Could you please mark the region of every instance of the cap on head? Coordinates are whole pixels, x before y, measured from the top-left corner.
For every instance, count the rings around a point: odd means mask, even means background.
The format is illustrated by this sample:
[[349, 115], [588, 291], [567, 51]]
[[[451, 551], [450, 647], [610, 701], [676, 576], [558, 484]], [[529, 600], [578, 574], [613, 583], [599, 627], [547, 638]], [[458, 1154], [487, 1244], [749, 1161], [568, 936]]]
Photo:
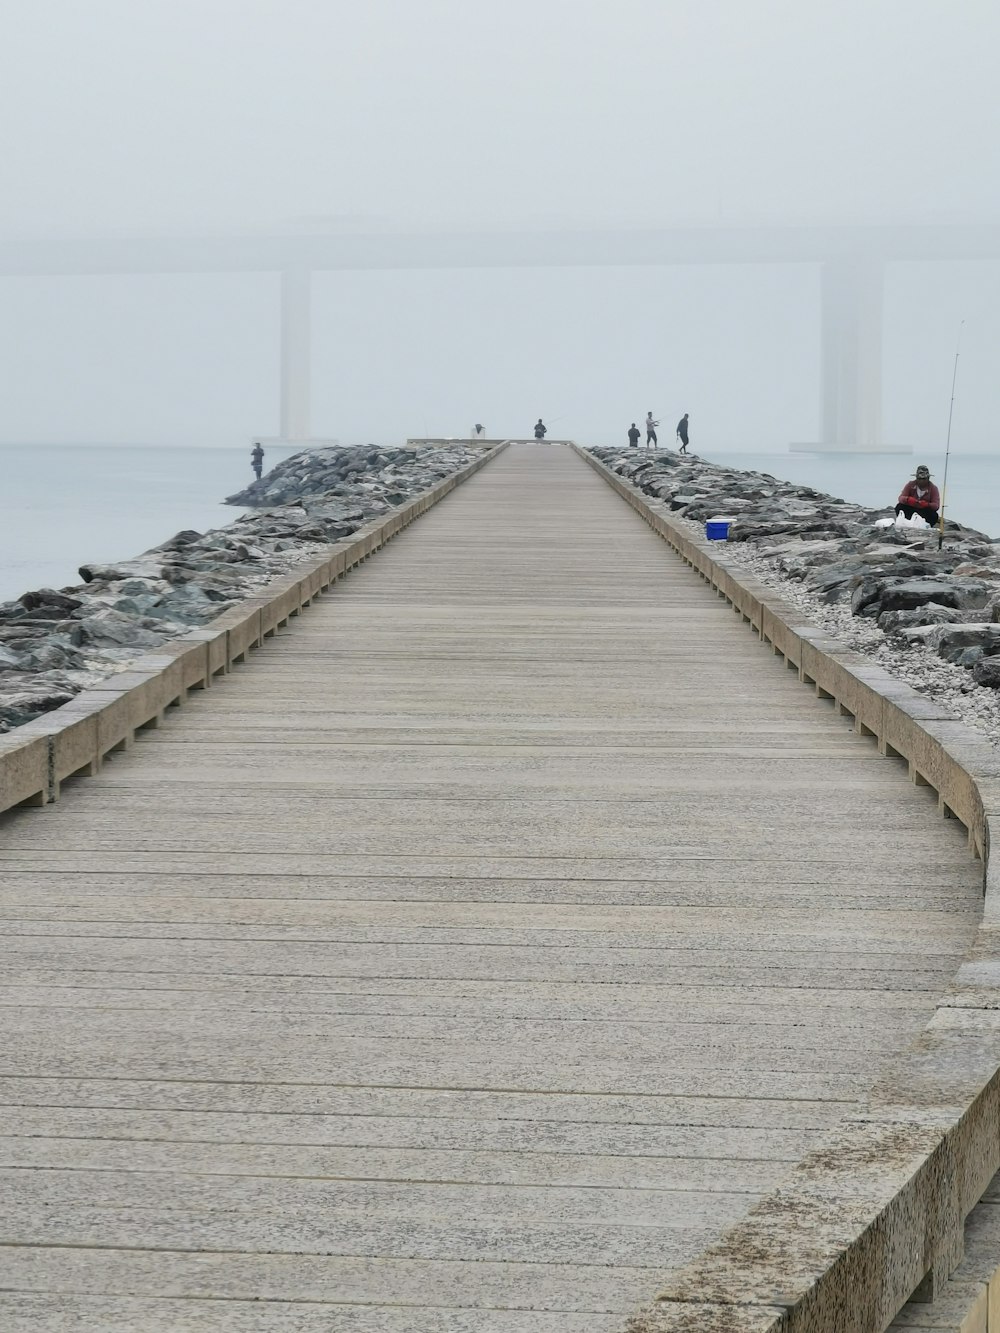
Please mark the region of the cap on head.
[[916, 476], [919, 478], [925, 478], [929, 479], [930, 475], [929, 468], [925, 465], [919, 465], [916, 470]]

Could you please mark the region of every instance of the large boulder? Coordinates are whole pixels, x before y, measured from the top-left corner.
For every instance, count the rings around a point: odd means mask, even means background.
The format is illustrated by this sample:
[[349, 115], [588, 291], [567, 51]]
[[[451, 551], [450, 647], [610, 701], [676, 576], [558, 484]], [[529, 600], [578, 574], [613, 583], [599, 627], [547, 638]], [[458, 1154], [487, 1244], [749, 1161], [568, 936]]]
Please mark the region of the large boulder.
[[1000, 656], [985, 656], [972, 666], [972, 677], [976, 684], [987, 688], [1000, 689]]
[[[1000, 625], [989, 623], [946, 625], [938, 626], [931, 641], [938, 655], [945, 660], [969, 666], [980, 657], [1000, 654]], [[978, 653], [969, 651], [978, 648]]]
[[983, 608], [988, 601], [990, 589], [983, 581], [969, 578], [939, 577], [919, 577], [910, 579], [885, 578], [865, 579], [854, 591], [851, 604], [854, 615], [878, 617], [883, 611], [912, 609], [929, 603], [955, 609]]
[[0, 732], [8, 731], [67, 703], [74, 697], [78, 687], [64, 684], [61, 680], [42, 674], [32, 678], [19, 673], [16, 677], [11, 673], [4, 673], [0, 678]]
[[52, 589], [44, 588], [23, 593], [18, 601], [25, 610], [35, 612], [53, 610], [56, 614], [56, 618], [62, 618], [66, 611], [71, 611], [81, 606], [83, 602], [81, 598], [73, 596]]
[[93, 614], [80, 619], [79, 627], [86, 637], [86, 642], [110, 644], [137, 649], [157, 646], [162, 640], [163, 636], [141, 628], [133, 618], [107, 607], [97, 611]]
[[[979, 616], [975, 613], [960, 609], [949, 608], [933, 603], [929, 603], [917, 608], [885, 611], [878, 616], [878, 624], [886, 633], [916, 626], [929, 626], [947, 624], [965, 624], [971, 622], [979, 623]], [[984, 608], [980, 614], [984, 622], [989, 620], [988, 608]]]

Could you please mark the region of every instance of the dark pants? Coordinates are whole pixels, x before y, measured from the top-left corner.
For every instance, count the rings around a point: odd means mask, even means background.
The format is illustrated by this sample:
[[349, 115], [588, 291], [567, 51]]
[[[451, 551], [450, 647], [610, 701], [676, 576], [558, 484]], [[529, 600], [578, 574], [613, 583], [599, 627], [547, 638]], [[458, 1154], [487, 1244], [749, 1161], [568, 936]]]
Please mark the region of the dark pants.
[[257, 479], [260, 479], [262, 475], [262, 464], [258, 463], [253, 463], [252, 466], [254, 472]]
[[654, 447], [658, 447], [658, 441], [656, 433], [654, 430], [647, 430], [646, 445], [648, 448], [651, 442]]
[[686, 436], [679, 436], [681, 444], [680, 451], [682, 453], [686, 453], [688, 445], [688, 440]]
[[901, 513], [908, 520], [912, 518], [914, 514], [918, 514], [932, 527], [938, 524], [939, 518], [938, 510], [901, 503], [896, 505], [895, 512], [898, 517]]

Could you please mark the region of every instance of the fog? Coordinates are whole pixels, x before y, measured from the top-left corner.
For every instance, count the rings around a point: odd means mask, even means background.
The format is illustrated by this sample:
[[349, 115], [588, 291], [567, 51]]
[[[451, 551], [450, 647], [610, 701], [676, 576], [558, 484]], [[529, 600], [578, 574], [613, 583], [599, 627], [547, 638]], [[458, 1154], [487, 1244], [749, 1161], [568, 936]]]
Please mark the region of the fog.
[[[989, 1], [802, 0], [419, 0], [87, 0], [6, 1], [0, 65], [4, 158], [0, 245], [10, 238], [399, 230], [1000, 222], [997, 100], [993, 91], [1000, 13]], [[689, 411], [695, 449], [762, 449], [819, 437], [819, 266], [793, 263], [648, 267], [316, 272], [313, 284], [312, 431], [352, 442], [465, 431], [477, 419], [498, 434], [524, 433], [538, 415], [584, 443], [615, 441], [650, 408], [667, 424]], [[278, 278], [266, 273], [0, 277], [0, 440], [238, 445], [278, 430]], [[966, 320], [955, 436], [969, 449], [992, 449], [1000, 398], [993, 351], [1000, 343], [1000, 257], [891, 265], [885, 270], [883, 438], [924, 450], [941, 444], [958, 326]]]

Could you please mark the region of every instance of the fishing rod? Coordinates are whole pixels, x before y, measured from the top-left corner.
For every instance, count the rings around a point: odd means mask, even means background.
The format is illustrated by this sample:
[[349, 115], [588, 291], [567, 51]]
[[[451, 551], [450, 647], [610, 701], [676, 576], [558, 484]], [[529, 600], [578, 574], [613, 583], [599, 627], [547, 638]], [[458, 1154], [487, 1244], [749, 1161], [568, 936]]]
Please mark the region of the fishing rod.
[[939, 517], [939, 527], [938, 550], [942, 550], [944, 531], [944, 520], [951, 435], [961, 338], [964, 322], [964, 318], [960, 324], [956, 347], [946, 441], [946, 450], [941, 493], [941, 505]]

